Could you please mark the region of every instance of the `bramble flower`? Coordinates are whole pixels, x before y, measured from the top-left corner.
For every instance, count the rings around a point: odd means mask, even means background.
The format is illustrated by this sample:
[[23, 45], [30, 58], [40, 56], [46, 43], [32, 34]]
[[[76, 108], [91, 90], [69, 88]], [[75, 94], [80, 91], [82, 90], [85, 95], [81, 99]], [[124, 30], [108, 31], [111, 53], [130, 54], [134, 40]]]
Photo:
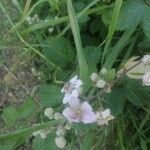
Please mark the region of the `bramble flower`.
[[46, 116], [51, 120], [53, 118], [53, 114], [54, 112], [53, 108], [46, 108], [44, 112], [45, 117]]
[[101, 111], [96, 113], [96, 120], [98, 125], [108, 125], [108, 122], [113, 119], [114, 119], [114, 116], [110, 114], [110, 109], [105, 109], [107, 110]]
[[72, 103], [70, 103], [70, 106], [66, 108], [63, 112], [63, 114], [69, 121], [70, 122], [75, 122], [77, 123], [82, 122], [86, 124], [92, 123], [96, 121], [95, 113], [93, 112], [92, 108], [86, 101], [81, 104], [79, 101], [79, 99], [75, 100], [77, 101], [72, 101]]
[[62, 93], [66, 93], [65, 94], [63, 101], [64, 104], [69, 103], [67, 102], [71, 101], [71, 100], [74, 96], [75, 98], [78, 97], [82, 90], [81, 86], [83, 83], [79, 78], [78, 80], [78, 76], [74, 76], [69, 82], [65, 84], [61, 91]]
[[55, 143], [59, 148], [63, 149], [66, 145], [66, 143], [67, 143], [65, 138], [63, 136], [59, 136], [55, 138]]
[[96, 87], [100, 88], [104, 88], [106, 84], [106, 81], [102, 79], [101, 79], [97, 81], [95, 85]]
[[90, 77], [91, 79], [91, 81], [96, 82], [97, 82], [98, 78], [98, 74], [96, 73], [92, 73]]
[[145, 73], [143, 77], [143, 85], [150, 86], [150, 72], [146, 73]]
[[144, 55], [142, 59], [141, 59], [144, 64], [150, 64], [150, 55]]

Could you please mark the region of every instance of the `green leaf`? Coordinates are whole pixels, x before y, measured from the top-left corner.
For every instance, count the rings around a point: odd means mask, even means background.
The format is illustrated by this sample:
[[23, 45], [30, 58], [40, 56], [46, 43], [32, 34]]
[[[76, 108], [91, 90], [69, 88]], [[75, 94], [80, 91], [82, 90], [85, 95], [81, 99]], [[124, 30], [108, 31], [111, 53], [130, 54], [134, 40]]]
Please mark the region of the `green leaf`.
[[92, 46], [87, 46], [89, 47], [85, 47], [84, 50], [84, 54], [86, 58], [88, 63], [93, 63], [98, 64], [100, 60], [102, 52], [101, 54], [101, 48], [96, 47]]
[[142, 150], [148, 150], [147, 146], [146, 141], [145, 141], [141, 138], [140, 137], [141, 145]]
[[149, 102], [150, 98], [150, 88], [148, 87], [142, 86], [142, 83], [136, 80], [131, 79], [127, 78], [126, 78], [124, 83], [124, 87], [125, 89], [123, 93], [125, 97], [126, 98], [132, 103], [135, 105], [140, 106]]
[[92, 147], [94, 141], [95, 135], [93, 131], [91, 130], [90, 130], [84, 135], [83, 139], [82, 144], [80, 148], [82, 150], [90, 150]]
[[43, 43], [47, 45], [44, 47], [43, 48], [43, 52], [45, 57], [57, 65], [61, 67], [66, 67], [66, 66], [71, 64], [73, 63], [74, 55], [74, 50], [71, 45], [69, 41], [65, 38], [61, 38], [56, 41], [54, 38], [49, 38], [51, 39], [48, 39]]
[[17, 111], [17, 115], [18, 113], [17, 118], [20, 119], [25, 119], [31, 116], [32, 114], [33, 116], [33, 114], [37, 109], [37, 105], [33, 99], [32, 98], [28, 98], [21, 106], [20, 105]]
[[109, 107], [111, 111], [114, 116], [116, 116], [120, 114], [121, 113], [122, 113], [124, 106], [124, 98], [122, 92], [123, 94], [123, 88], [121, 87], [114, 87], [109, 95], [108, 93], [105, 99], [106, 99], [106, 105], [108, 105], [108, 109]]
[[48, 85], [44, 84], [46, 85], [40, 85], [39, 90], [40, 102], [43, 107], [55, 107], [61, 104], [63, 99], [63, 95], [61, 93], [61, 88], [55, 85], [51, 84], [52, 85]]
[[5, 108], [3, 112], [2, 117], [4, 120], [6, 125], [10, 127], [10, 126], [14, 125], [17, 119], [17, 112], [15, 108], [11, 106], [6, 108]]
[[121, 9], [117, 24], [117, 30], [125, 30], [133, 28], [136, 28], [138, 24], [140, 24], [142, 21], [143, 16], [145, 7], [144, 1], [142, 0], [130, 0], [124, 4]]
[[9, 143], [4, 143], [0, 144], [0, 150], [13, 150], [13, 149], [16, 144], [16, 142], [13, 142]]
[[46, 139], [43, 139], [39, 136], [37, 136], [33, 139], [32, 150], [51, 150], [49, 149], [54, 150], [58, 150], [60, 149], [56, 146], [55, 141], [55, 137], [57, 136], [53, 133], [50, 133], [47, 137]]
[[145, 10], [143, 21], [143, 26], [144, 32], [148, 39], [150, 40], [150, 7], [146, 7]]

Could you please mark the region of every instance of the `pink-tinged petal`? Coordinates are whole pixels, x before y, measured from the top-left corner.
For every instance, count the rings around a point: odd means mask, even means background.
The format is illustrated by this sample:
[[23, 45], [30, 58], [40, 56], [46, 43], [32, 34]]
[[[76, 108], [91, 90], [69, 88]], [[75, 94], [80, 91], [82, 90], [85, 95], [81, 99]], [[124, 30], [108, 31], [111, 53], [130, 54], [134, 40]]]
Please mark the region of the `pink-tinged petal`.
[[64, 104], [68, 103], [71, 99], [71, 95], [67, 93], [66, 93], [63, 99], [63, 104]]
[[76, 123], [80, 122], [80, 118], [79, 120], [78, 116], [76, 116], [76, 114], [74, 110], [70, 107], [68, 107], [63, 111], [63, 115], [70, 121], [68, 122], [78, 122]]
[[71, 97], [70, 101], [67, 102], [69, 103], [71, 107], [75, 108], [76, 107], [80, 104], [80, 100], [76, 97]]
[[75, 90], [72, 91], [71, 96], [76, 97], [80, 96], [79, 95], [79, 91], [75, 89]]
[[93, 123], [96, 121], [96, 116], [94, 112], [92, 111], [87, 111], [85, 114], [85, 111], [82, 117], [82, 122], [86, 124]]
[[82, 109], [85, 110], [91, 110], [92, 112], [92, 107], [88, 104], [89, 103], [85, 101], [82, 105]]
[[78, 88], [84, 83], [82, 81], [78, 79], [79, 80], [76, 80], [74, 87], [77, 88]]
[[96, 120], [96, 114], [92, 111], [92, 107], [86, 102], [85, 101], [82, 105], [83, 114], [82, 118], [82, 122], [86, 124], [95, 122]]
[[77, 75], [73, 77], [69, 82], [73, 84], [75, 84], [76, 81], [78, 77]]

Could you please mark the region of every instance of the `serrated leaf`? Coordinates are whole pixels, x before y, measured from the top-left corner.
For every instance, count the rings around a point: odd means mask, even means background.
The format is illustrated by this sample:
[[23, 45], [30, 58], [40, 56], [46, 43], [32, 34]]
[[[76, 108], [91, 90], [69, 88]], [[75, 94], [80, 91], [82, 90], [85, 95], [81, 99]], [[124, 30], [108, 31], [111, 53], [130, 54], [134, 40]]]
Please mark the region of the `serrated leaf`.
[[49, 38], [51, 39], [48, 39], [43, 43], [47, 45], [46, 47], [43, 47], [43, 52], [46, 58], [48, 59], [60, 67], [64, 67], [73, 63], [74, 54], [74, 50], [71, 45], [69, 41], [65, 38], [61, 38], [56, 41], [54, 38]]
[[22, 105], [20, 105], [17, 111], [17, 115], [18, 113], [17, 118], [20, 119], [25, 119], [31, 116], [37, 109], [37, 105], [32, 98], [28, 98]]
[[150, 40], [150, 7], [147, 7], [146, 6], [145, 11], [143, 19], [143, 26], [144, 32], [148, 39]]
[[125, 30], [133, 28], [136, 28], [138, 24], [140, 24], [142, 21], [143, 16], [145, 8], [145, 6], [144, 1], [140, 0], [130, 0], [127, 2], [122, 6], [118, 20], [116, 29], [119, 30]]
[[101, 54], [101, 48], [100, 48], [93, 46], [87, 46], [89, 47], [85, 47], [84, 50], [84, 54], [86, 58], [88, 63], [90, 62], [91, 63], [95, 63], [95, 64], [99, 63], [101, 56], [102, 52]]
[[6, 125], [10, 127], [10, 126], [14, 125], [17, 119], [17, 113], [16, 108], [15, 108], [11, 106], [6, 108], [5, 108], [3, 112], [2, 117], [4, 120]]
[[140, 106], [149, 102], [150, 98], [150, 87], [148, 87], [142, 86], [142, 83], [137, 80], [129, 79], [131, 78], [126, 78], [124, 83], [124, 87], [125, 89], [123, 93], [124, 97], [128, 100], [135, 105]]
[[40, 85], [39, 90], [39, 92], [40, 102], [43, 107], [55, 107], [61, 104], [62, 103], [63, 95], [61, 93], [61, 88], [58, 86], [51, 84], [52, 85], [48, 85], [44, 84], [46, 85]]
[[122, 113], [124, 106], [124, 98], [122, 92], [123, 92], [123, 88], [121, 87], [114, 87], [109, 95], [108, 93], [105, 99], [106, 99], [106, 104], [111, 111], [114, 116], [116, 116], [120, 114], [121, 113]]
[[54, 133], [50, 133], [47, 137], [46, 139], [43, 139], [39, 136], [37, 136], [33, 139], [32, 150], [51, 150], [49, 149], [54, 150], [59, 150], [59, 149], [56, 145], [54, 141], [55, 141], [56, 134], [55, 136]]

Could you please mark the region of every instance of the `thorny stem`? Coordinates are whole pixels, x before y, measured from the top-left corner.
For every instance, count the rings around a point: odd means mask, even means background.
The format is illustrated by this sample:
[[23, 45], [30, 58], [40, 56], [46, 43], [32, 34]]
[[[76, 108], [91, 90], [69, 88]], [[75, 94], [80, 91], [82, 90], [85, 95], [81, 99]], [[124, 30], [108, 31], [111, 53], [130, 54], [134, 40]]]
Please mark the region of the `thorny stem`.
[[98, 97], [102, 97], [106, 92], [104, 91], [108, 88], [111, 88], [117, 83], [124, 78], [127, 73], [128, 72], [134, 68], [134, 67], [138, 66], [141, 62], [142, 61], [138, 61], [136, 64], [129, 68], [130, 69], [124, 68], [124, 69], [120, 75], [113, 81], [105, 86], [103, 90], [98, 91], [95, 96], [92, 96], [87, 99], [90, 101]]

